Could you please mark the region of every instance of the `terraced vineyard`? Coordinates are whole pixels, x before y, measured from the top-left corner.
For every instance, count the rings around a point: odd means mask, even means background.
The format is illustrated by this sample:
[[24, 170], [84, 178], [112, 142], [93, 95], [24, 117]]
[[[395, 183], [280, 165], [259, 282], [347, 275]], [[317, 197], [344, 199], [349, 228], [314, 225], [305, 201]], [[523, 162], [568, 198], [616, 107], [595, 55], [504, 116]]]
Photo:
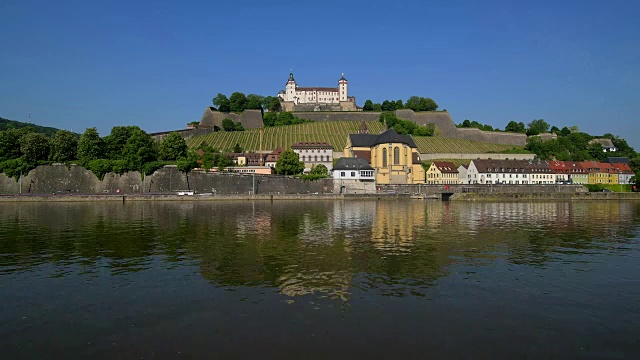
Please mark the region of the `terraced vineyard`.
[[470, 140], [453, 138], [433, 137], [413, 136], [414, 140], [420, 153], [478, 153], [497, 152], [509, 150], [518, 147], [511, 145], [499, 144], [482, 142]]
[[[262, 150], [273, 150], [280, 146], [286, 149], [297, 142], [326, 142], [332, 145], [335, 151], [343, 151], [348, 135], [358, 131], [361, 122], [351, 121], [338, 121], [334, 122], [318, 122], [276, 127], [267, 127], [263, 129]], [[260, 151], [260, 137], [258, 129], [250, 129], [242, 132], [217, 132], [188, 139], [187, 143], [189, 147], [195, 147], [203, 143], [224, 151], [231, 151], [237, 142], [245, 151]], [[365, 122], [370, 133], [376, 134], [384, 131], [384, 125], [377, 121]]]
[[[196, 137], [187, 140], [188, 147], [195, 147], [204, 143], [218, 150], [231, 151], [237, 142], [246, 151], [273, 150], [280, 146], [286, 149], [296, 142], [327, 142], [333, 146], [334, 151], [342, 151], [345, 147], [347, 138], [349, 134], [357, 133], [360, 123], [355, 121], [338, 121], [334, 122], [317, 122], [286, 126], [264, 128], [263, 133], [262, 147], [260, 147], [260, 138], [259, 129], [249, 129], [242, 132], [226, 132], [222, 131]], [[515, 146], [480, 142], [470, 140], [436, 137], [413, 136], [420, 153], [475, 153], [498, 152], [513, 149]], [[384, 125], [377, 121], [365, 122], [371, 134], [381, 133], [384, 129]]]

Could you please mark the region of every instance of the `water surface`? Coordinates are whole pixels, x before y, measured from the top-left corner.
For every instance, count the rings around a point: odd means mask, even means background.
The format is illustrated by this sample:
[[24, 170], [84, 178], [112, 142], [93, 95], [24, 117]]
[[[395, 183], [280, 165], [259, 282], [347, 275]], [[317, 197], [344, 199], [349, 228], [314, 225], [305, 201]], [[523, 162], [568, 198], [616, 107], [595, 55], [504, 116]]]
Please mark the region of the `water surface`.
[[266, 358], [628, 358], [640, 355], [640, 202], [610, 201], [502, 203], [447, 203], [419, 200], [381, 201], [168, 202], [0, 204], [0, 348], [3, 358], [240, 358], [258, 356]]

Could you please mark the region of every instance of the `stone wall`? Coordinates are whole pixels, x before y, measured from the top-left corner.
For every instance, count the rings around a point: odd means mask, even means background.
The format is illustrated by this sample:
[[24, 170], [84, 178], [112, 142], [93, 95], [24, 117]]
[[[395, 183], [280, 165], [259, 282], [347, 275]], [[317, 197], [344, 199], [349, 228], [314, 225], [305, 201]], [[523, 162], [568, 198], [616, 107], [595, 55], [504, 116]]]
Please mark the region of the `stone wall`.
[[245, 110], [242, 114], [230, 113], [224, 113], [216, 111], [211, 107], [207, 107], [205, 110], [200, 122], [200, 125], [210, 126], [212, 127], [216, 126], [222, 129], [222, 122], [226, 117], [236, 122], [240, 122], [244, 128], [263, 128], [262, 113], [260, 110]]
[[548, 193], [579, 193], [588, 192], [584, 186], [580, 185], [507, 185], [502, 184], [486, 185], [479, 185], [454, 184], [450, 185], [377, 185], [378, 192], [384, 194], [402, 194], [425, 195], [431, 195], [445, 193], [475, 193], [498, 194], [525, 194]]
[[295, 112], [294, 116], [301, 118], [315, 121], [319, 122], [326, 121], [355, 121], [359, 122], [364, 121], [379, 121], [380, 112], [356, 112], [358, 111], [350, 112], [312, 112]]
[[311, 181], [306, 181], [285, 176], [223, 174], [200, 171], [193, 171], [189, 174], [185, 174], [177, 170], [176, 166], [167, 166], [144, 178], [137, 172], [131, 172], [121, 175], [110, 173], [101, 181], [90, 171], [78, 166], [53, 165], [38, 167], [22, 178], [20, 182], [8, 177], [4, 174], [0, 174], [0, 194], [130, 194], [153, 193], [173, 193], [179, 190], [193, 190], [199, 193], [234, 194], [275, 194], [298, 194], [333, 193], [333, 179], [326, 179]]

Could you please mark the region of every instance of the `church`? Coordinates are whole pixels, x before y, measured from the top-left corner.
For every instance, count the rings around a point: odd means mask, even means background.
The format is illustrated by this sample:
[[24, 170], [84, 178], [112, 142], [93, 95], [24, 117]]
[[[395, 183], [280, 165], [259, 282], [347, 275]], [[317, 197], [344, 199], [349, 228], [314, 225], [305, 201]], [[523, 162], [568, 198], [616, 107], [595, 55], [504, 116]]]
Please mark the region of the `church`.
[[284, 89], [277, 93], [281, 103], [282, 110], [291, 112], [296, 111], [361, 111], [361, 108], [357, 107], [355, 97], [348, 95], [348, 82], [343, 73], [338, 82], [338, 87], [299, 87], [296, 83], [292, 73], [290, 73], [289, 78]]

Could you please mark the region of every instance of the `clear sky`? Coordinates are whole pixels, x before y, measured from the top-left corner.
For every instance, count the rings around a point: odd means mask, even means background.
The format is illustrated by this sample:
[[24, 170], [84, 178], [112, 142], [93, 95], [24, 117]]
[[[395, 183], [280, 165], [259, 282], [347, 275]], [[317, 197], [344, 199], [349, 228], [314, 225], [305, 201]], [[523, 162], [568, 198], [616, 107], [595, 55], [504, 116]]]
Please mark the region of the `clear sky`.
[[150, 132], [184, 128], [187, 122], [198, 120], [218, 91], [229, 95], [235, 91], [271, 96], [283, 89], [291, 68], [300, 86], [336, 86], [342, 71], [349, 82], [349, 91], [361, 106], [365, 100], [406, 99], [412, 95], [431, 97], [459, 123], [467, 118], [502, 128], [511, 120], [527, 122], [541, 118], [558, 127], [575, 125], [592, 134], [612, 133], [626, 138], [630, 144], [640, 151], [640, 19], [640, 1], [517, 1], [452, 1], [227, 1], [52, 1], [6, 0], [0, 1], [0, 117], [25, 121], [29, 112], [33, 123], [81, 132], [94, 125], [105, 136], [114, 125], [137, 125]]

